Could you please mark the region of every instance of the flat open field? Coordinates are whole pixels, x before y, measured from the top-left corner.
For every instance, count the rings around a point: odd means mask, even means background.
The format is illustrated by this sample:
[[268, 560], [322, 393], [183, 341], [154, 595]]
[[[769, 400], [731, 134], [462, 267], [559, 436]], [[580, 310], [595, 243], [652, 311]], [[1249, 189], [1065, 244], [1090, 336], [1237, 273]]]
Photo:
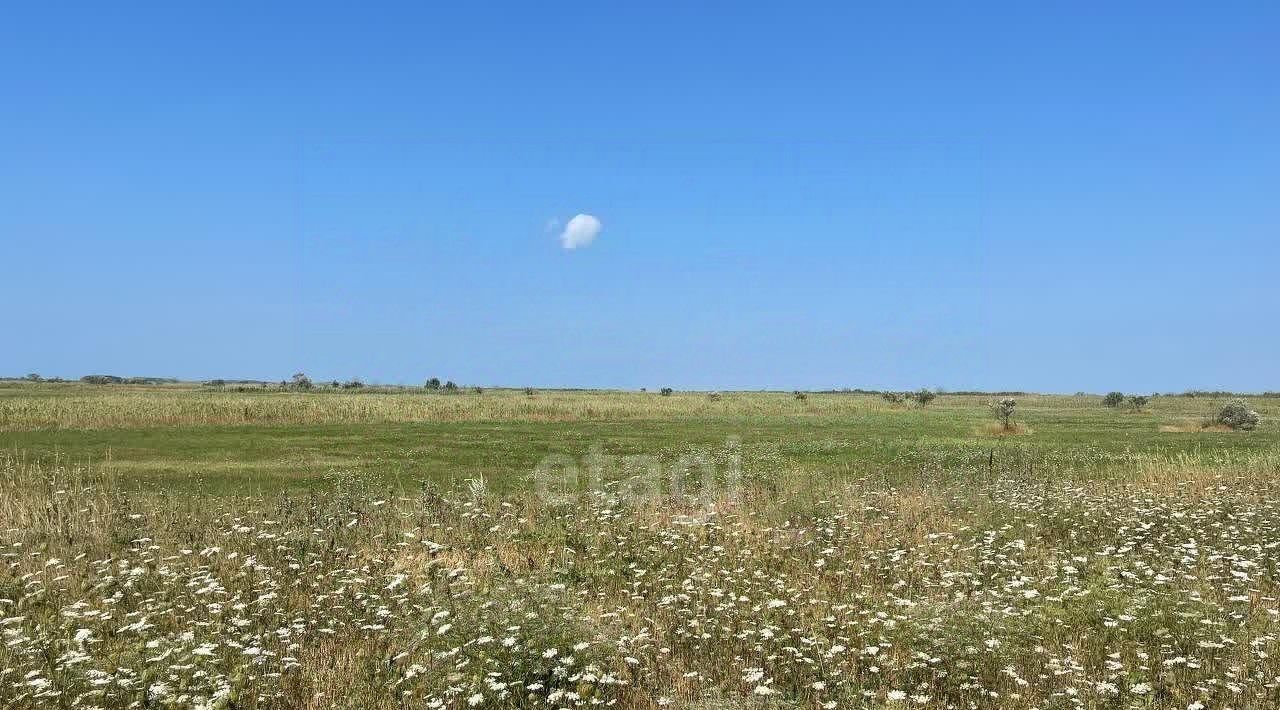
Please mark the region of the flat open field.
[[1103, 407], [1099, 396], [1018, 396], [1016, 433], [999, 432], [984, 396], [943, 395], [927, 407], [895, 405], [870, 395], [757, 393], [679, 394], [596, 392], [221, 392], [185, 386], [0, 385], [0, 708], [55, 707], [359, 708], [582, 707], [657, 708], [1280, 708], [1280, 399], [1252, 399], [1264, 422], [1252, 432], [1200, 428], [1225, 399], [1159, 396], [1141, 412]]
[[1128, 475], [1135, 460], [1153, 457], [1210, 459], [1273, 451], [1280, 442], [1280, 399], [1258, 397], [1250, 404], [1264, 416], [1264, 426], [1248, 434], [1198, 430], [1198, 423], [1218, 409], [1225, 398], [1156, 397], [1142, 412], [1104, 408], [1098, 396], [1019, 396], [1017, 418], [1030, 432], [1009, 437], [991, 434], [990, 396], [943, 395], [926, 408], [890, 404], [873, 395], [811, 394], [801, 402], [788, 393], [725, 393], [715, 402], [704, 393], [649, 393], [488, 390], [480, 394], [296, 392], [221, 392], [186, 386], [9, 385], [0, 384], [0, 449], [21, 456], [91, 464], [118, 473], [121, 485], [200, 494], [258, 493], [323, 487], [334, 475], [353, 474], [365, 481], [412, 488], [424, 479], [446, 486], [481, 477], [498, 491], [520, 489], [537, 463], [550, 454], [581, 456], [597, 445], [608, 454], [664, 454], [690, 447], [718, 446], [734, 436], [748, 449], [769, 450], [786, 469], [808, 469], [828, 476], [873, 475], [908, 481], [927, 468], [964, 469], [993, 460], [997, 467], [1051, 467], [1057, 476]]

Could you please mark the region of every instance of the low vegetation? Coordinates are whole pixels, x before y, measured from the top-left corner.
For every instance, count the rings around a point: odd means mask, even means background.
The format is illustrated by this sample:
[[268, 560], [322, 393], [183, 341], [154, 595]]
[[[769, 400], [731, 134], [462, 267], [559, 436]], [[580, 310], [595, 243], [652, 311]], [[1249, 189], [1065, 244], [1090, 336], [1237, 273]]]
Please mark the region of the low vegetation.
[[1247, 402], [1242, 399], [1233, 399], [1221, 408], [1215, 418], [1215, 422], [1234, 430], [1250, 431], [1257, 428], [1261, 420], [1260, 416], [1257, 411], [1250, 409]]
[[991, 405], [992, 413], [1001, 423], [1003, 429], [1007, 431], [1011, 429], [1011, 421], [1016, 411], [1017, 401], [1012, 398], [1003, 398]]
[[[782, 393], [642, 393], [497, 390], [424, 393], [423, 388], [199, 386], [27, 382], [0, 387], [0, 474], [0, 708], [574, 708], [1040, 708], [1272, 708], [1280, 694], [1280, 574], [1271, 558], [1280, 536], [1280, 439], [1272, 423], [1276, 402], [1159, 397], [1144, 416], [1115, 416], [1097, 396], [1006, 396], [935, 394], [929, 403], [852, 393]], [[661, 477], [644, 486], [636, 469], [608, 467], [596, 486], [576, 478], [568, 497], [540, 495], [532, 471], [542, 457], [567, 455], [582, 461], [649, 455]], [[1214, 429], [1197, 425], [1211, 411]]]
[[769, 447], [742, 452], [750, 474], [739, 490], [671, 489], [636, 498], [620, 483], [557, 504], [523, 493], [493, 495], [479, 480], [452, 492], [428, 487], [388, 492], [357, 478], [336, 475], [327, 494], [206, 499], [127, 493], [107, 474], [79, 468], [0, 460], [0, 525], [7, 575], [0, 584], [0, 702], [6, 707], [398, 708], [409, 707], [863, 707], [1100, 708], [1270, 707], [1280, 688], [1280, 623], [1273, 606], [1280, 589], [1269, 551], [1280, 534], [1276, 453], [1220, 460], [1147, 457], [1136, 460], [1126, 482], [1090, 480], [1074, 468], [1048, 467], [1030, 474], [1017, 461], [985, 461], [924, 473], [908, 485], [888, 485], [873, 476], [812, 480], [813, 473], [782, 469]]
[[922, 388], [913, 392], [907, 392], [885, 391], [880, 393], [881, 398], [885, 401], [891, 404], [901, 404], [913, 402], [922, 407], [927, 406], [937, 398], [937, 393], [926, 388]]

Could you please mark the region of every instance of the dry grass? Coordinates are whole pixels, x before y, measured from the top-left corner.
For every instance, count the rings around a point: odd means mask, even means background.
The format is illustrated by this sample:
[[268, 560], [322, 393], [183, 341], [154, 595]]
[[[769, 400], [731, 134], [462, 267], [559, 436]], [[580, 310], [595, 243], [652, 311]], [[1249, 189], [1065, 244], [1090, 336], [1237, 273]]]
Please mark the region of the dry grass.
[[1185, 420], [1177, 423], [1161, 425], [1158, 430], [1163, 433], [1231, 433], [1234, 431], [1228, 426], [1221, 424], [1213, 423], [1209, 423], [1203, 420]]
[[[782, 416], [798, 418], [851, 417], [883, 414], [912, 415], [930, 412], [971, 413], [988, 405], [989, 396], [981, 395], [942, 395], [927, 408], [883, 402], [878, 396], [850, 394], [811, 394], [803, 401], [781, 392], [726, 392], [716, 401], [699, 392], [677, 393], [666, 398], [654, 392], [538, 390], [532, 397], [519, 390], [488, 389], [479, 394], [466, 389], [454, 395], [426, 393], [422, 390], [326, 391], [303, 392], [274, 390], [239, 392], [187, 386], [97, 386], [77, 384], [37, 385], [5, 383], [0, 384], [0, 431], [25, 431], [51, 429], [94, 430], [118, 428], [362, 423], [503, 421], [508, 422], [625, 421], [631, 420]], [[1018, 397], [1019, 412], [1040, 410], [1095, 415], [1103, 409], [1097, 396], [1022, 395]], [[1219, 401], [1163, 396], [1150, 405], [1153, 412], [1207, 414]], [[1256, 403], [1265, 418], [1280, 412], [1272, 400]]]
[[872, 475], [833, 482], [814, 471], [780, 471], [746, 489], [630, 498], [598, 493], [555, 505], [524, 494], [496, 496], [478, 486], [454, 496], [434, 490], [387, 500], [352, 478], [327, 495], [212, 500], [129, 495], [99, 471], [0, 459], [0, 632], [0, 708], [49, 706], [254, 708], [587, 707], [597, 701], [621, 708], [855, 707], [998, 708], [1102, 707], [1273, 707], [1280, 670], [1279, 579], [1269, 555], [1280, 536], [1280, 455], [1273, 451], [1137, 456], [1126, 479], [1090, 481], [1051, 467], [1016, 477], [956, 479], [943, 472], [905, 485], [885, 485]]
[[976, 433], [986, 436], [1003, 437], [1026, 435], [1033, 434], [1034, 430], [1020, 422], [1011, 422], [1007, 428], [1002, 423], [989, 423], [980, 428]]
[[893, 409], [875, 397], [854, 395], [814, 395], [804, 402], [782, 393], [724, 393], [718, 401], [699, 393], [679, 393], [665, 398], [655, 393], [550, 391], [529, 395], [513, 390], [487, 390], [480, 395], [469, 391], [451, 395], [417, 392], [285, 392], [241, 393], [194, 389], [63, 386], [56, 396], [44, 396], [35, 388], [9, 387], [7, 396], [0, 397], [0, 431], [22, 431], [44, 429], [94, 429], [228, 425], [334, 424], [339, 423], [507, 421], [548, 422], [784, 415], [801, 417], [848, 416]]
[[[1159, 437], [1154, 425], [1201, 415], [1205, 401], [1160, 398], [1149, 421], [1104, 410], [1095, 397], [1019, 397], [1018, 414], [1041, 432], [1022, 441], [994, 438], [1033, 433], [1019, 420], [1012, 432], [972, 430], [989, 419], [986, 397], [943, 396], [928, 410], [890, 405], [872, 396], [729, 393], [715, 403], [703, 395], [490, 391], [452, 396], [386, 392], [245, 394], [161, 388], [64, 388], [0, 394], [0, 426], [11, 430], [394, 421], [613, 421], [687, 428], [656, 456], [667, 467], [721, 419], [773, 417], [779, 438], [743, 444], [743, 486], [630, 485], [626, 479], [564, 502], [544, 501], [522, 489], [499, 496], [480, 483], [458, 490], [388, 488], [370, 474], [340, 471], [321, 492], [210, 496], [141, 492], [112, 477], [119, 467], [88, 468], [0, 455], [0, 707], [397, 708], [547, 707], [686, 708], [1187, 708], [1273, 708], [1280, 691], [1280, 575], [1272, 558], [1280, 537], [1280, 454], [1267, 430], [1229, 437]], [[483, 427], [488, 454], [536, 427]], [[329, 463], [328, 453], [289, 451], [290, 461]], [[209, 472], [238, 467], [229, 453], [203, 465]], [[182, 431], [141, 432], [172, 444]], [[1098, 446], [1100, 431], [1123, 443]]]

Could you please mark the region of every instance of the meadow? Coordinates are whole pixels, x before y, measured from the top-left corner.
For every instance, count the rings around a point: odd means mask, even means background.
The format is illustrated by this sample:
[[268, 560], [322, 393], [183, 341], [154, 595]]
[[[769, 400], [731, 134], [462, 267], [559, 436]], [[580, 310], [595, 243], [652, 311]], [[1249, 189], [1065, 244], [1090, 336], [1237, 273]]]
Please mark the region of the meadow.
[[[1248, 433], [1200, 427], [1225, 399], [1165, 395], [1139, 410], [1103, 407], [1100, 396], [1017, 396], [1016, 434], [994, 427], [987, 395], [942, 395], [926, 408], [858, 394], [723, 393], [523, 392], [239, 392], [189, 386], [0, 384], [0, 708], [554, 708], [1252, 708], [1280, 708], [1280, 426], [1280, 399], [1252, 398], [1264, 422]], [[583, 475], [546, 481], [569, 466]]]

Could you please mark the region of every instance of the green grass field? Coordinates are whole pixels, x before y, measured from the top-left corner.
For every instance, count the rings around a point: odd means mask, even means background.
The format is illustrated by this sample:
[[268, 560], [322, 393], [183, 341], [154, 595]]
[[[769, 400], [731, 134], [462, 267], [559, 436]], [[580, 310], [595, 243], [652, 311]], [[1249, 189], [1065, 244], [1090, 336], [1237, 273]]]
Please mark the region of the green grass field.
[[191, 386], [145, 387], [10, 384], [0, 387], [0, 448], [41, 460], [55, 458], [110, 467], [125, 483], [145, 488], [215, 494], [265, 492], [321, 486], [335, 474], [353, 474], [391, 486], [413, 486], [423, 479], [447, 485], [481, 477], [500, 491], [520, 488], [537, 462], [551, 453], [580, 457], [595, 445], [610, 454], [659, 454], [693, 446], [716, 446], [735, 436], [749, 449], [775, 448], [787, 465], [836, 475], [870, 473], [906, 478], [926, 466], [964, 466], [979, 460], [1008, 466], [1065, 463], [1071, 476], [1098, 473], [1139, 455], [1224, 455], [1273, 449], [1280, 441], [1280, 429], [1272, 423], [1280, 412], [1280, 400], [1260, 398], [1251, 403], [1264, 417], [1264, 427], [1247, 434], [1196, 430], [1224, 401], [1210, 398], [1160, 397], [1141, 412], [1103, 407], [1098, 396], [1029, 396], [1020, 398], [1017, 418], [1030, 432], [1000, 437], [984, 430], [994, 422], [987, 407], [991, 397], [943, 395], [928, 407], [889, 404], [872, 395], [812, 394], [802, 402], [785, 393], [725, 393], [718, 402], [699, 392], [662, 397], [655, 393], [487, 391], [481, 394], [280, 392], [226, 393]]
[[1254, 398], [1264, 423], [1252, 432], [1202, 427], [1223, 400], [1160, 396], [1144, 411], [1105, 408], [1099, 397], [1019, 396], [1013, 433], [996, 426], [985, 396], [941, 395], [930, 407], [896, 405], [868, 395], [755, 393], [677, 394], [598, 392], [220, 392], [189, 386], [0, 385], [0, 708], [403, 709], [410, 708], [833, 709], [1270, 710], [1280, 706], [1280, 401]]

